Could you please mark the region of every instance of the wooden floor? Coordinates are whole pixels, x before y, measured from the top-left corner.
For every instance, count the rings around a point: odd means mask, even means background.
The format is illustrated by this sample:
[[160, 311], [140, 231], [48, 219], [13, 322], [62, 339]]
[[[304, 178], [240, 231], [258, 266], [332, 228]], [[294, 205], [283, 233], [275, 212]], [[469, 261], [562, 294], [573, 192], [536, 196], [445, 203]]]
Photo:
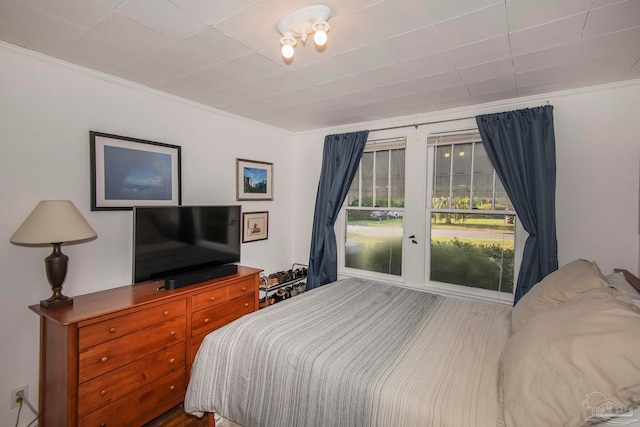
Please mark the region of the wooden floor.
[[193, 427], [206, 427], [208, 424], [207, 417], [199, 418], [186, 414], [183, 409], [183, 405], [179, 405], [148, 423], [143, 427], [158, 427], [162, 426], [167, 427], [180, 427], [184, 426]]
[[[178, 405], [171, 410], [163, 414], [155, 419], [144, 425], [144, 427], [203, 427], [208, 427], [208, 421], [207, 417], [199, 418], [189, 415], [185, 413], [182, 405]], [[228, 420], [224, 420], [222, 423], [216, 423], [222, 427], [241, 427], [241, 426]]]

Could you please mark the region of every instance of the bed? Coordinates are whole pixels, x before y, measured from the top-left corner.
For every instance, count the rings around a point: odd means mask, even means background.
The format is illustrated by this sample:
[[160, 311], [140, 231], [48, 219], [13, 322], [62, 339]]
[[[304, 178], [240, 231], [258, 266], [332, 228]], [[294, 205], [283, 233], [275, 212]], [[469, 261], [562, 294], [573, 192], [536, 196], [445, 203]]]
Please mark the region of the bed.
[[632, 298], [640, 296], [619, 272], [604, 277], [594, 262], [576, 260], [548, 276], [521, 299], [514, 309], [502, 305], [441, 296], [358, 278], [342, 279], [243, 317], [205, 337], [194, 362], [184, 404], [185, 412], [199, 416], [216, 413], [245, 427], [396, 426], [484, 427], [489, 426], [575, 426], [598, 422], [635, 422], [634, 411], [640, 397], [640, 311]]

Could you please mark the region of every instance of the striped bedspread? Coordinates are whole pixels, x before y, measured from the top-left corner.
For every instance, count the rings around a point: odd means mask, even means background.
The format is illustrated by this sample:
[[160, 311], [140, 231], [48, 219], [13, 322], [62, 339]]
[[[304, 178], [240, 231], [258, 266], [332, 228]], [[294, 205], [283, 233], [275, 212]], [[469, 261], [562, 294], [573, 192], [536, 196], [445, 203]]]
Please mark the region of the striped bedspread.
[[185, 412], [199, 415], [208, 412], [215, 412], [246, 427], [410, 427], [414, 426], [471, 427], [495, 426], [498, 415], [498, 376], [500, 355], [509, 333], [509, 308], [495, 304], [444, 297], [367, 280], [349, 278], [313, 290], [246, 316], [208, 335], [199, 350], [193, 366], [185, 401]]

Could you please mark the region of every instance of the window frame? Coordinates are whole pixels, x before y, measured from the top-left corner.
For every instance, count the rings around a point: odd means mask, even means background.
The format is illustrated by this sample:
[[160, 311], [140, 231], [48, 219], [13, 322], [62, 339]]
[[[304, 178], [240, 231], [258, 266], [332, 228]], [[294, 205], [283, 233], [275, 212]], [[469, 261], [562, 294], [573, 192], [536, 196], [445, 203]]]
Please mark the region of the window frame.
[[[445, 209], [432, 207], [432, 201], [434, 196], [435, 158], [438, 146], [471, 143], [482, 143], [477, 128], [427, 134], [427, 182], [425, 194], [426, 201], [425, 208], [425, 262], [424, 267], [425, 286], [428, 290], [443, 294], [502, 303], [512, 304], [515, 293], [524, 244], [528, 235], [521, 224], [515, 210], [482, 210], [482, 214], [495, 215], [514, 215], [514, 266], [513, 289], [510, 293], [430, 280], [431, 258], [431, 233], [432, 227], [431, 218], [433, 213], [478, 214], [478, 210], [472, 208], [473, 202], [473, 185], [475, 150], [475, 145], [473, 145], [470, 176], [471, 175], [469, 198], [470, 198], [470, 209]], [[493, 166], [493, 189], [494, 193], [492, 203], [495, 209], [495, 195], [497, 175]], [[453, 197], [452, 189], [453, 173], [450, 171], [449, 200]], [[477, 133], [477, 138], [471, 137]]]
[[406, 184], [406, 156], [407, 136], [395, 136], [387, 138], [369, 139], [363, 153], [374, 153], [373, 164], [373, 185], [372, 206], [362, 206], [362, 176], [360, 163], [354, 179], [359, 179], [358, 192], [359, 206], [349, 206], [349, 194], [343, 203], [336, 226], [336, 233], [341, 239], [337, 245], [339, 265], [338, 264], [339, 275], [375, 279], [399, 284], [404, 282], [405, 266], [406, 266], [404, 237], [402, 241], [402, 251], [401, 274], [397, 275], [354, 268], [346, 266], [345, 251], [347, 224], [348, 210], [369, 211], [403, 211], [403, 237], [404, 235], [404, 219], [406, 211], [406, 190], [403, 198], [404, 202], [402, 207], [391, 207], [391, 187], [390, 182], [392, 178], [391, 169], [391, 155], [389, 155], [389, 173], [387, 179], [389, 188], [387, 192], [387, 207], [376, 206], [377, 197], [376, 190], [376, 152], [386, 151], [390, 153], [391, 150], [404, 149], [404, 180]]

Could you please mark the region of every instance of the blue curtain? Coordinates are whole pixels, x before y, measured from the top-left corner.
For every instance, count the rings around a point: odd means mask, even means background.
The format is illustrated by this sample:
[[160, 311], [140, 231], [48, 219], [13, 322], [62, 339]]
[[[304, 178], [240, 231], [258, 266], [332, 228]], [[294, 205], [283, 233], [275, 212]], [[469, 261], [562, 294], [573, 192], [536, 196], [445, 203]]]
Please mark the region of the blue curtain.
[[487, 154], [504, 186], [518, 216], [529, 236], [525, 244], [522, 262], [517, 280], [514, 304], [532, 287], [544, 277], [558, 268], [555, 210], [556, 176], [555, 142], [552, 105], [503, 113], [476, 116], [476, 120]]
[[307, 289], [312, 289], [337, 280], [337, 249], [334, 225], [343, 202], [347, 194], [354, 176], [358, 168], [368, 136], [368, 131], [357, 132], [337, 135], [329, 135], [325, 137], [322, 167], [317, 193], [314, 217], [307, 282]]

